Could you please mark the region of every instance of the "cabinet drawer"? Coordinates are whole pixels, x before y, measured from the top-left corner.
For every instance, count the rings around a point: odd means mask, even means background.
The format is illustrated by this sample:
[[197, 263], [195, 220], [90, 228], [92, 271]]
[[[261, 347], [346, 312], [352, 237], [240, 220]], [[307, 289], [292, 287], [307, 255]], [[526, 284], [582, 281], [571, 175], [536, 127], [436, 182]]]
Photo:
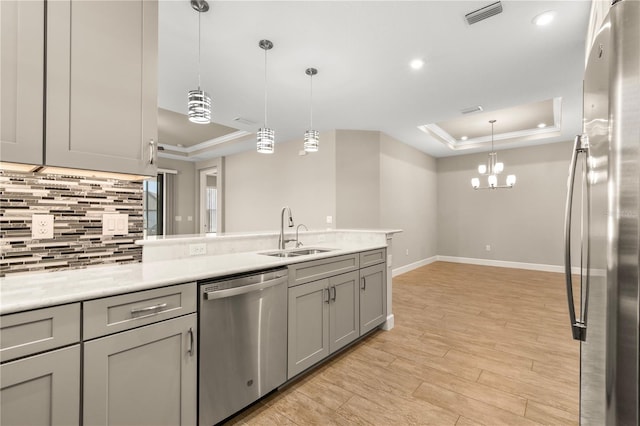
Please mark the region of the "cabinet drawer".
[[377, 249], [364, 252], [360, 253], [360, 268], [362, 268], [376, 264], [384, 262], [386, 254], [386, 249], [382, 248], [383, 249]]
[[94, 300], [84, 303], [83, 322], [84, 340], [106, 335], [153, 323], [159, 321], [195, 312], [197, 308], [197, 293], [196, 282], [144, 291]]
[[80, 303], [66, 305], [53, 307], [2, 316], [0, 328], [0, 358], [2, 362], [32, 354], [53, 349], [80, 341]]
[[347, 272], [355, 270], [359, 268], [359, 258], [358, 253], [316, 260], [297, 264], [293, 264], [289, 266], [289, 287], [296, 286], [304, 283], [321, 279]]

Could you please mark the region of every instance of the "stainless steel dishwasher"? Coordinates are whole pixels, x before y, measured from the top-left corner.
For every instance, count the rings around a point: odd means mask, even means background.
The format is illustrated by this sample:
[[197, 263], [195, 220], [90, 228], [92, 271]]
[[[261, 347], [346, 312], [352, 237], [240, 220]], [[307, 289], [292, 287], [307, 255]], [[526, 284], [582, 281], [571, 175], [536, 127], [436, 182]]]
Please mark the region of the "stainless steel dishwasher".
[[234, 277], [230, 279], [205, 281], [200, 282], [199, 349], [199, 426], [210, 426], [217, 423], [245, 407], [285, 382], [286, 378], [287, 336], [287, 269], [279, 269]]

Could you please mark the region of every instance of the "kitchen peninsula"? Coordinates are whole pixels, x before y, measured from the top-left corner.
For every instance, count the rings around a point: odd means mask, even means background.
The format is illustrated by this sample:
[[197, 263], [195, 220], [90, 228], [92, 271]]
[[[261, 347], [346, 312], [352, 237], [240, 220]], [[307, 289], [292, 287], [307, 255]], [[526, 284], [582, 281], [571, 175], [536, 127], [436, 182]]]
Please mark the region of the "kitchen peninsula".
[[[198, 401], [208, 403], [209, 394], [202, 384], [210, 382], [217, 386], [218, 380], [205, 380], [201, 363], [204, 338], [215, 323], [202, 323], [202, 310], [204, 301], [222, 298], [215, 293], [223, 279], [230, 283], [276, 273], [279, 278], [281, 304], [275, 310], [262, 303], [264, 282], [251, 282], [245, 287], [260, 291], [259, 313], [269, 313], [257, 324], [270, 323], [277, 311], [284, 320], [271, 329], [280, 329], [283, 336], [280, 359], [282, 375], [266, 392], [285, 383], [375, 329], [392, 327], [390, 253], [391, 238], [398, 230], [328, 230], [303, 232], [298, 237], [302, 247], [276, 250], [278, 233], [170, 237], [141, 241], [144, 260], [140, 263], [11, 276], [0, 278], [0, 312], [2, 316], [2, 333], [3, 418], [11, 419], [24, 417], [24, 405], [10, 402], [29, 400], [32, 407], [44, 407], [43, 398], [51, 404], [50, 414], [33, 410], [34, 424], [50, 415], [55, 423], [80, 424], [80, 412], [84, 423], [99, 424], [117, 417], [121, 423], [135, 424], [157, 418], [158, 424], [195, 424], [198, 420]], [[251, 392], [244, 398], [238, 397], [215, 418], [217, 422], [257, 399]], [[234, 320], [235, 331], [226, 342], [215, 341], [217, 347], [233, 347], [251, 335]], [[228, 310], [229, 304], [222, 311], [251, 323], [252, 312]], [[246, 297], [243, 288], [232, 287], [221, 290], [231, 296]], [[243, 388], [251, 387], [255, 380], [234, 375], [235, 381], [242, 380]], [[41, 382], [35, 377], [47, 377], [41, 392], [28, 391]], [[149, 387], [162, 390], [146, 398], [139, 397]], [[258, 344], [274, 345], [272, 338], [258, 337]], [[318, 334], [321, 348], [316, 349], [314, 333]], [[256, 386], [262, 388], [262, 377], [255, 377]]]

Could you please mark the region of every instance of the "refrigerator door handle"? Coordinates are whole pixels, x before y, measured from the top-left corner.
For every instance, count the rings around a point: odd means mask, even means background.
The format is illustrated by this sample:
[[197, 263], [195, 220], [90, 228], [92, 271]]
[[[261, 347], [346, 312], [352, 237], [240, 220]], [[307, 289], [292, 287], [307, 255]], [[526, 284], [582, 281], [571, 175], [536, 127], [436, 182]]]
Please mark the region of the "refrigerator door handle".
[[577, 135], [575, 139], [573, 152], [569, 170], [568, 187], [565, 211], [564, 235], [565, 249], [565, 270], [566, 286], [569, 314], [572, 331], [572, 335], [574, 339], [584, 341], [586, 336], [586, 324], [581, 320], [576, 318], [574, 302], [571, 261], [571, 225], [573, 202], [574, 185], [577, 166], [578, 155], [581, 153], [586, 153], [586, 149], [583, 145], [581, 135]]

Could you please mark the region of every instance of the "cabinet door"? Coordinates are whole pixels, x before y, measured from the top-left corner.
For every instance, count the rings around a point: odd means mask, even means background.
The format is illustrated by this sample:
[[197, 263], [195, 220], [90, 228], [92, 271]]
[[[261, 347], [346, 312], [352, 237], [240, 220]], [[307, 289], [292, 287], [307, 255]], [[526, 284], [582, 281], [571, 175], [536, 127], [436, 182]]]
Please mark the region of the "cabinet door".
[[386, 321], [386, 289], [385, 264], [380, 264], [365, 268], [360, 270], [360, 335], [366, 333]]
[[79, 404], [80, 398], [80, 344], [66, 348], [52, 351], [3, 364], [0, 368], [0, 424], [16, 426], [21, 425], [57, 425], [66, 426], [79, 424], [80, 410]]
[[0, 5], [0, 41], [1, 45], [0, 76], [0, 96], [1, 100], [0, 115], [0, 161], [36, 164], [43, 164], [43, 135], [44, 75], [44, 1], [11, 1], [1, 0]]
[[330, 297], [330, 313], [329, 317], [330, 331], [329, 335], [330, 339], [330, 354], [353, 341], [359, 336], [359, 302], [358, 271], [340, 275], [329, 279]]
[[152, 151], [150, 143], [157, 140], [157, 0], [58, 0], [47, 3], [47, 38], [46, 165], [127, 173], [153, 175], [157, 169], [150, 162]]
[[290, 379], [329, 355], [329, 301], [328, 280], [325, 279], [289, 288], [288, 313], [288, 378]]
[[84, 344], [84, 400], [83, 411], [84, 425], [172, 425], [196, 425], [196, 391], [197, 381], [196, 314], [188, 315], [90, 341]]

